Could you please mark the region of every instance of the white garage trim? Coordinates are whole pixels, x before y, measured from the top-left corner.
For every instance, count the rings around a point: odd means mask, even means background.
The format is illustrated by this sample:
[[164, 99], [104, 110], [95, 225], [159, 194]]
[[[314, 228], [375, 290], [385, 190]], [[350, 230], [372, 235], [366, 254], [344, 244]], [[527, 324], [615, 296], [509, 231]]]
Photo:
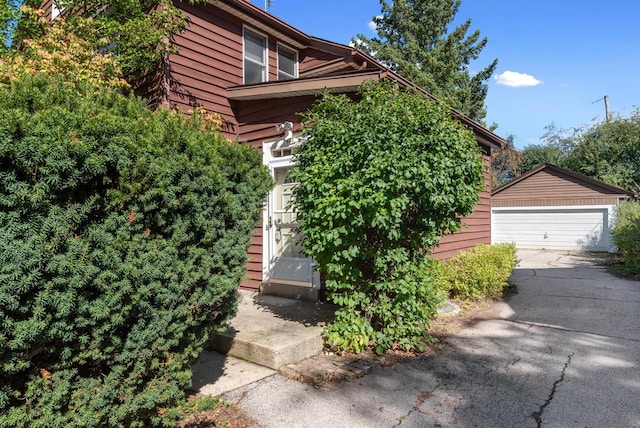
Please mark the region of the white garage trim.
[[542, 249], [600, 251], [614, 251], [614, 247], [610, 232], [615, 211], [615, 205], [576, 205], [572, 206], [544, 206], [496, 207], [492, 208], [492, 243], [509, 242], [514, 242], [518, 248], [527, 249]]

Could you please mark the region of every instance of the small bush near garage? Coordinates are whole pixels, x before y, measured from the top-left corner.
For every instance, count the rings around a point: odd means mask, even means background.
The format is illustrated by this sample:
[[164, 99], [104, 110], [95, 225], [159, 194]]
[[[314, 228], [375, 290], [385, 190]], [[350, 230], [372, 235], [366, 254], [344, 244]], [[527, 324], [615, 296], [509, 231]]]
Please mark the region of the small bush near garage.
[[494, 298], [500, 296], [507, 285], [512, 271], [516, 264], [516, 248], [514, 244], [503, 243], [491, 245], [479, 245], [470, 250], [461, 253], [449, 260], [445, 264], [447, 286], [451, 296], [466, 299], [473, 299]]
[[640, 274], [640, 202], [636, 201], [629, 201], [617, 206], [615, 224], [612, 233], [614, 241], [616, 245], [621, 253], [623, 263], [628, 274], [632, 275], [636, 275]]
[[471, 212], [479, 200], [479, 192], [483, 187], [483, 170], [480, 150], [472, 131], [453, 119], [449, 107], [431, 101], [422, 94], [386, 83], [365, 85], [360, 89], [358, 102], [344, 95], [325, 94], [306, 117], [309, 126], [306, 131], [309, 138], [297, 153], [297, 164], [291, 176], [299, 184], [294, 192], [306, 253], [317, 261], [325, 278], [330, 300], [340, 306], [334, 323], [325, 330], [327, 341], [341, 350], [359, 351], [373, 346], [379, 353], [398, 345], [407, 350], [423, 348], [428, 325], [442, 299], [440, 288], [431, 276], [424, 256], [446, 231], [453, 232], [461, 228], [459, 216]]
[[213, 331], [221, 326], [236, 311], [237, 287], [245, 272], [246, 252], [270, 179], [257, 151], [225, 140], [218, 134], [200, 132], [200, 122], [166, 110], [150, 112], [141, 100], [81, 86], [73, 88], [38, 74], [21, 81], [13, 81], [10, 88], [0, 88], [0, 325], [0, 426], [22, 427], [111, 426], [132, 427], [163, 423], [174, 425], [191, 379], [190, 363], [198, 356]]

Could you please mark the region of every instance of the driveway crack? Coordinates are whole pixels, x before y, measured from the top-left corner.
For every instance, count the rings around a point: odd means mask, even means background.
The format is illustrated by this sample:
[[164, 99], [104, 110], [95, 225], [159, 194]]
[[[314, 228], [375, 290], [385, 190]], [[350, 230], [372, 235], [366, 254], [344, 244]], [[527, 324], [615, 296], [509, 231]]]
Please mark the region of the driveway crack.
[[573, 353], [568, 356], [561, 373], [560, 377], [554, 383], [550, 392], [549, 396], [545, 402], [540, 406], [538, 410], [532, 413], [531, 416], [536, 422], [538, 428], [541, 428], [542, 420], [542, 416], [546, 407], [550, 404], [553, 399], [557, 389], [557, 387], [564, 379], [566, 371], [571, 362], [572, 358], [575, 353]]

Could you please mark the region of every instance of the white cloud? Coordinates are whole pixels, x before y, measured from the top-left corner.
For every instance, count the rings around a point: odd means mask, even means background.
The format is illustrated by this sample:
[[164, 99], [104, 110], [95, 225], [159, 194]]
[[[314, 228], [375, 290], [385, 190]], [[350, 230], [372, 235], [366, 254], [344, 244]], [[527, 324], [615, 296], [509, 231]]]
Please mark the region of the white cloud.
[[533, 76], [528, 74], [510, 71], [506, 71], [493, 77], [498, 85], [506, 86], [511, 87], [525, 87], [536, 86], [544, 83]]
[[[375, 21], [373, 20], [368, 23], [368, 25], [369, 29], [374, 32], [377, 30], [377, 25]], [[382, 16], [378, 16], [375, 18], [382, 18]]]

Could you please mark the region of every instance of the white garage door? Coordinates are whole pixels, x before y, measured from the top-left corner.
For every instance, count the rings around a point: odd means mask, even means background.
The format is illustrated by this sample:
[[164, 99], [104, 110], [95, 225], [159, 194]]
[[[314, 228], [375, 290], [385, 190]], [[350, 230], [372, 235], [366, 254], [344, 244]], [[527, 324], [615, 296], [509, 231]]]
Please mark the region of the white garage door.
[[492, 213], [492, 242], [515, 242], [518, 248], [527, 249], [543, 249], [602, 251], [610, 251], [612, 247], [612, 242], [609, 230], [609, 207], [585, 208], [536, 208], [525, 207], [521, 208], [493, 208]]

